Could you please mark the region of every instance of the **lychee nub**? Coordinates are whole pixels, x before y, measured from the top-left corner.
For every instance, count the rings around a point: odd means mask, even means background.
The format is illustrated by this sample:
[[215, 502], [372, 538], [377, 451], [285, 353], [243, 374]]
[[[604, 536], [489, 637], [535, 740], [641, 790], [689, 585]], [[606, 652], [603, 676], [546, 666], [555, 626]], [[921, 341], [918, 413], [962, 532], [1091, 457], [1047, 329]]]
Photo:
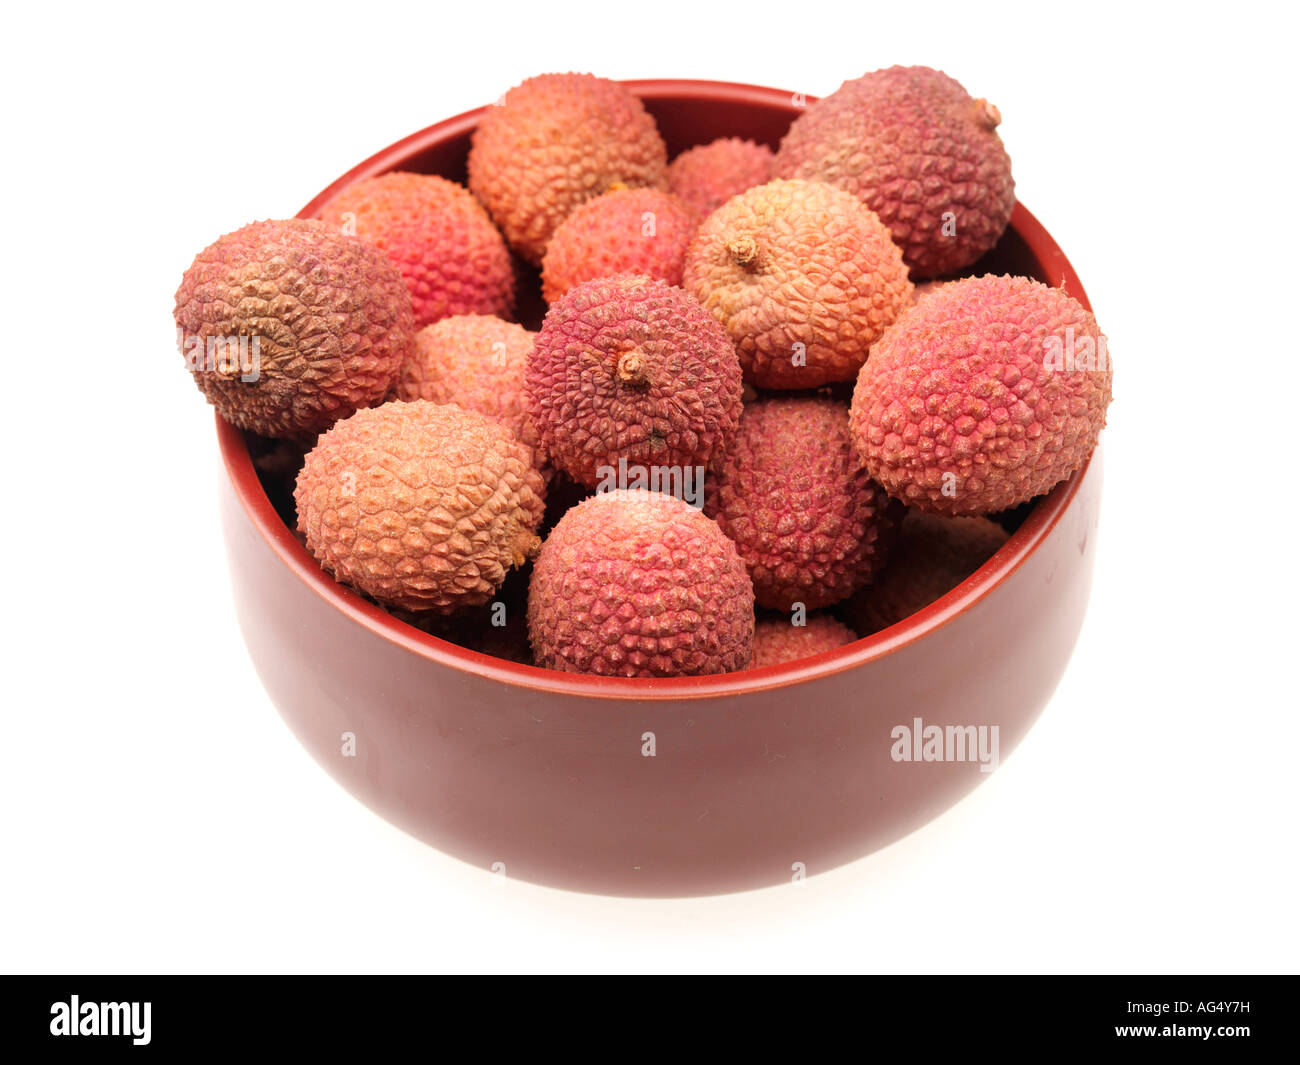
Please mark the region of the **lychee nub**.
[[666, 188], [666, 149], [654, 121], [639, 99], [618, 83], [590, 74], [543, 74], [522, 82], [484, 112], [472, 136], [468, 165], [468, 187], [486, 207], [512, 247], [528, 261], [539, 265], [553, 233], [575, 208], [615, 186]]
[[620, 469], [620, 459], [627, 468], [691, 470], [704, 466], [734, 430], [741, 411], [741, 370], [734, 348], [720, 325], [684, 291], [651, 278], [623, 276], [578, 284], [550, 308], [535, 341], [525, 376], [529, 411], [548, 459], [579, 483], [591, 487], [609, 487], [611, 472]]
[[746, 405], [736, 433], [715, 460], [707, 477], [705, 511], [736, 544], [752, 579], [758, 604], [785, 611], [800, 603], [809, 610], [837, 603], [870, 581], [883, 563], [903, 510], [870, 477], [850, 449], [847, 406], [829, 398], [767, 398]]
[[322, 210], [321, 218], [380, 247], [400, 269], [411, 294], [417, 328], [450, 316], [466, 314], [512, 315], [516, 282], [507, 245], [484, 209], [464, 187], [438, 176], [394, 171], [353, 184], [336, 195]]
[[578, 283], [622, 274], [633, 274], [652, 277], [673, 285], [680, 285], [686, 250], [697, 228], [698, 216], [683, 200], [655, 188], [612, 190], [580, 206], [557, 228], [548, 246], [542, 266], [543, 294], [548, 304], [556, 301]]
[[854, 448], [873, 478], [896, 498], [917, 508], [943, 514], [987, 514], [1009, 509], [1048, 491], [1082, 466], [1095, 448], [1111, 397], [1112, 374], [1106, 340], [1091, 312], [1063, 291], [1022, 277], [984, 276], [951, 282], [921, 300], [877, 343], [854, 388], [850, 423]]
[[398, 270], [377, 248], [317, 220], [288, 219], [256, 222], [223, 236], [195, 257], [176, 292], [174, 312], [178, 345], [198, 386], [226, 422], [266, 437], [307, 439], [357, 410], [380, 401], [387, 394], [412, 344], [414, 329], [411, 302]]
[[487, 602], [512, 568], [534, 556], [540, 544], [536, 532], [544, 511], [544, 485], [528, 450], [507, 427], [475, 412], [421, 400], [408, 403], [392, 402], [353, 415], [323, 435], [306, 458], [294, 492], [299, 525], [309, 550], [329, 574], [385, 605], [413, 612], [450, 613]]
[[755, 668], [795, 661], [833, 650], [855, 641], [858, 637], [852, 630], [829, 614], [815, 613], [807, 616], [801, 624], [794, 624], [790, 618], [764, 618], [756, 622], [754, 640], [754, 652], [750, 668]]
[[887, 565], [874, 582], [854, 595], [842, 609], [860, 636], [866, 636], [894, 625], [945, 595], [977, 570], [1008, 540], [1010, 534], [1000, 525], [983, 517], [951, 517], [910, 510], [903, 520], [898, 538]]
[[900, 253], [885, 226], [852, 195], [825, 183], [777, 180], [751, 189], [729, 200], [703, 222], [687, 254], [683, 285], [725, 327], [736, 346], [746, 380], [768, 389], [805, 389], [853, 379], [879, 336], [912, 301], [912, 287]]
[[734, 137], [727, 137], [688, 149], [675, 157], [667, 168], [669, 190], [695, 208], [701, 218], [706, 217], [732, 197], [755, 186], [764, 184], [771, 179], [774, 153], [765, 145]]
[[1010, 160], [996, 131], [1001, 119], [998, 109], [983, 99], [972, 99], [957, 81], [931, 68], [894, 66], [845, 83], [834, 93], [810, 105], [792, 124], [778, 150], [773, 169], [774, 176], [829, 182], [858, 196], [890, 229], [915, 279], [941, 276], [968, 267], [994, 246], [1009, 222], [1015, 200]]
[[735, 548], [715, 523], [687, 503], [666, 494], [637, 490], [599, 493], [565, 513], [544, 544], [534, 566], [528, 602], [529, 632], [536, 662], [542, 668], [625, 677], [660, 677], [723, 673], [743, 669], [749, 663], [753, 649], [754, 601], [751, 584]]

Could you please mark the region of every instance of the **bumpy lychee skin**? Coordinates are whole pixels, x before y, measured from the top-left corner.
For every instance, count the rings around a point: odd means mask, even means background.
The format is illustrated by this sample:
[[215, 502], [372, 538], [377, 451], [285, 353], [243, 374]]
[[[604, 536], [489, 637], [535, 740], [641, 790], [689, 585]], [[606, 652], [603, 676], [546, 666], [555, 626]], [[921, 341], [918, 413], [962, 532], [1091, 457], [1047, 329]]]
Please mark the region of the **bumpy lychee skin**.
[[383, 604], [415, 612], [448, 613], [487, 602], [514, 566], [522, 565], [540, 547], [536, 531], [544, 510], [544, 485], [527, 449], [505, 425], [457, 406], [417, 401], [391, 403], [355, 414], [323, 435], [307, 457], [294, 490], [299, 525], [309, 549], [327, 572]]
[[771, 179], [774, 154], [768, 146], [729, 136], [681, 152], [668, 166], [669, 190], [694, 207], [703, 219], [732, 197], [755, 186], [764, 184]]
[[557, 670], [629, 677], [658, 677], [721, 673], [744, 669], [752, 656], [754, 592], [735, 548], [714, 522], [683, 501], [657, 492], [619, 490], [594, 496], [567, 512], [545, 542], [535, 564], [529, 593], [528, 618], [531, 641], [537, 665]]
[[468, 162], [469, 187], [489, 211], [513, 248], [528, 261], [539, 265], [552, 234], [576, 207], [615, 186], [666, 188], [666, 150], [653, 119], [638, 99], [620, 84], [586, 73], [534, 76], [508, 92], [499, 103], [487, 109], [473, 134]]
[[789, 618], [765, 618], [756, 622], [754, 638], [754, 651], [750, 669], [795, 661], [838, 648], [856, 640], [856, 633], [829, 614], [813, 614], [806, 617], [804, 624], [794, 625]]
[[746, 380], [766, 389], [802, 389], [853, 379], [879, 336], [911, 302], [911, 285], [900, 253], [883, 224], [852, 195], [821, 182], [774, 181], [739, 194], [704, 220], [688, 252], [683, 285], [722, 323], [736, 345]]
[[1112, 376], [1105, 340], [1092, 314], [1064, 292], [1022, 277], [986, 276], [952, 282], [918, 302], [876, 345], [855, 386], [850, 423], [854, 447], [873, 477], [898, 499], [921, 509], [944, 514], [986, 514], [1008, 509], [1045, 492], [1080, 468], [1095, 448], [1111, 396]]
[[657, 189], [622, 189], [608, 192], [578, 207], [556, 230], [548, 246], [543, 262], [543, 296], [551, 304], [575, 285], [586, 281], [623, 274], [636, 274], [660, 279], [671, 285], [681, 285], [684, 256], [698, 225], [698, 216], [683, 200]]
[[608, 474], [624, 459], [628, 467], [702, 467], [735, 428], [741, 409], [741, 371], [734, 348], [719, 324], [684, 291], [651, 278], [622, 276], [579, 284], [551, 307], [538, 334], [525, 376], [529, 411], [550, 461], [587, 487], [609, 486]]
[[846, 404], [822, 398], [768, 398], [747, 404], [734, 437], [715, 461], [706, 480], [705, 511], [736, 544], [752, 578], [758, 604], [786, 611], [799, 602], [810, 610], [839, 602], [870, 581], [885, 559], [902, 511], [869, 476], [851, 452]]
[[972, 574], [1004, 544], [1010, 534], [995, 522], [979, 517], [948, 517], [910, 510], [902, 522], [899, 537], [886, 567], [874, 582], [854, 595], [844, 607], [844, 614], [863, 637], [891, 626], [945, 595]]
[[998, 110], [984, 99], [972, 99], [959, 83], [941, 72], [924, 67], [891, 67], [845, 83], [839, 90], [812, 105], [794, 121], [782, 142], [774, 163], [773, 175], [831, 182], [859, 197], [891, 230], [915, 278], [935, 277], [967, 267], [994, 246], [1009, 221], [1015, 201], [1010, 161], [996, 130], [1001, 120]]
[[449, 316], [467, 314], [512, 315], [515, 296], [515, 278], [508, 248], [485, 210], [464, 187], [435, 175], [396, 172], [357, 182], [334, 197], [321, 212], [324, 219], [380, 247], [400, 269], [411, 294], [417, 328]]
[[[522, 442], [535, 449], [539, 441], [526, 408], [524, 377], [535, 334], [513, 323], [488, 315], [457, 315], [429, 325], [417, 332], [412, 351], [401, 368], [395, 390], [397, 398], [404, 401], [423, 399], [438, 403], [453, 403], [500, 421], [512, 429]], [[539, 465], [545, 460], [539, 453], [536, 457]]]
[[320, 221], [293, 219], [257, 222], [222, 237], [199, 254], [185, 274], [175, 297], [174, 315], [180, 348], [200, 390], [230, 424], [269, 437], [306, 439], [357, 410], [380, 401], [388, 391], [413, 342], [414, 326], [410, 299], [398, 271], [379, 250]]

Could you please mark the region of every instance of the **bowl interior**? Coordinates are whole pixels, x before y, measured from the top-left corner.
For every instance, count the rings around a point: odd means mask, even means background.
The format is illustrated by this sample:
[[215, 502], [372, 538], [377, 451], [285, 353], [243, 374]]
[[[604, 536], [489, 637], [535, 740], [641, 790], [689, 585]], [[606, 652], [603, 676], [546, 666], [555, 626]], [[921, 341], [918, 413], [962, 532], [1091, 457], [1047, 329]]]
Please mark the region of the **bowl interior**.
[[[1013, 570], [1056, 521], [1072, 497], [1084, 470], [1042, 498], [995, 517], [1014, 534], [984, 566], [950, 593], [891, 628], [812, 659], [721, 676], [651, 680], [574, 676], [492, 658], [415, 629], [325, 575], [294, 535], [293, 483], [298, 466], [278, 443], [232, 428], [217, 418], [219, 441], [235, 490], [247, 513], [288, 564], [325, 597], [366, 627], [419, 653], [512, 683], [605, 697], [622, 694], [635, 698], [682, 698], [784, 685], [810, 676], [854, 667], [916, 639], [968, 606]], [[648, 80], [627, 82], [654, 116], [672, 157], [686, 148], [724, 136], [746, 137], [775, 148], [791, 122], [813, 98], [799, 98], [784, 90], [709, 81]], [[299, 216], [311, 217], [339, 190], [360, 180], [397, 169], [436, 174], [464, 183], [471, 134], [481, 109], [438, 123], [380, 151], [331, 184], [305, 206]], [[1011, 223], [996, 247], [965, 274], [1006, 273], [1028, 276], [1063, 288], [1087, 307], [1087, 297], [1063, 252], [1023, 205], [1017, 204]], [[523, 325], [536, 330], [545, 312], [537, 269], [516, 259], [519, 282], [518, 317]], [[516, 573], [501, 594], [519, 600], [526, 588], [526, 573]], [[840, 390], [845, 399], [852, 389], [850, 384]]]

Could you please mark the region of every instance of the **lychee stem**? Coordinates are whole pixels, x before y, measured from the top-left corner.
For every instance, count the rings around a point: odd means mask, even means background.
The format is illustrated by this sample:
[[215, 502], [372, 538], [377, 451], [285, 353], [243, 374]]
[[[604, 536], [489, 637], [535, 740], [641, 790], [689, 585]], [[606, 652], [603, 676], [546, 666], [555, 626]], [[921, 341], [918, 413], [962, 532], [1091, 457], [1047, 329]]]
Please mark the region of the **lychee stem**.
[[627, 384], [642, 387], [648, 386], [649, 382], [647, 371], [647, 362], [643, 354], [634, 349], [623, 353], [619, 358], [616, 368], [616, 374], [619, 380]]
[[1002, 121], [999, 109], [986, 99], [980, 97], [975, 103], [979, 121], [989, 129], [995, 129]]
[[753, 265], [758, 258], [759, 250], [757, 242], [752, 236], [746, 235], [729, 241], [725, 246], [728, 253], [736, 264], [745, 267]]

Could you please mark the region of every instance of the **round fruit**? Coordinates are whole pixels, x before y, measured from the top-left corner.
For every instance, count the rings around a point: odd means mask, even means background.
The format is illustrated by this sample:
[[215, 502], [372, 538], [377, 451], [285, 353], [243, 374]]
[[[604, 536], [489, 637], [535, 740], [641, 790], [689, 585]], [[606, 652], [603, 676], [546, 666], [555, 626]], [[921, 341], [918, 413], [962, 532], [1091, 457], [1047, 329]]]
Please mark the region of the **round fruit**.
[[[405, 401], [423, 399], [438, 403], [452, 403], [495, 419], [510, 427], [522, 442], [535, 449], [539, 440], [526, 409], [524, 374], [536, 335], [518, 325], [487, 315], [463, 315], [447, 318], [423, 328], [416, 335], [413, 349], [400, 371], [395, 391], [398, 399]], [[536, 455], [539, 467], [543, 456]]]
[[419, 401], [391, 403], [355, 414], [323, 435], [306, 459], [294, 492], [299, 524], [308, 548], [327, 572], [383, 604], [411, 611], [447, 613], [488, 602], [512, 566], [522, 565], [540, 547], [536, 531], [544, 510], [544, 486], [527, 450], [508, 428], [482, 415], [456, 406]]
[[670, 162], [667, 173], [670, 191], [694, 207], [701, 217], [706, 217], [733, 196], [771, 180], [774, 154], [767, 146], [729, 136], [686, 150]]
[[719, 324], [682, 290], [649, 278], [624, 276], [579, 284], [552, 306], [537, 337], [525, 375], [529, 410], [548, 458], [582, 485], [609, 486], [609, 476], [623, 458], [628, 467], [685, 469], [705, 464], [736, 425], [741, 409], [741, 370], [733, 347]]
[[400, 269], [411, 295], [417, 327], [458, 314], [487, 314], [509, 316], [514, 308], [515, 284], [512, 262], [506, 244], [483, 208], [464, 187], [434, 175], [396, 172], [357, 182], [334, 197], [322, 211], [322, 218], [380, 247]]
[[577, 206], [619, 184], [628, 187], [666, 187], [666, 149], [653, 120], [640, 101], [619, 83], [587, 74], [547, 74], [527, 79], [485, 112], [473, 134], [468, 162], [469, 187], [491, 214], [513, 248], [530, 262], [539, 265], [552, 234]]
[[752, 578], [758, 604], [785, 611], [800, 603], [810, 610], [839, 602], [870, 581], [882, 563], [902, 512], [871, 479], [851, 453], [845, 404], [815, 397], [759, 399], [745, 407], [736, 433], [715, 461], [707, 478], [705, 511], [736, 544]]
[[800, 389], [853, 379], [879, 336], [911, 302], [911, 285], [899, 251], [878, 219], [850, 194], [820, 182], [774, 181], [735, 196], [703, 222], [687, 254], [683, 285], [723, 324], [737, 347], [746, 379], [763, 388]]
[[845, 83], [839, 90], [812, 105], [794, 121], [781, 144], [774, 163], [774, 175], [830, 182], [856, 195], [891, 229], [914, 278], [934, 277], [960, 270], [976, 261], [995, 244], [1008, 223], [1015, 201], [1010, 160], [995, 129], [1001, 121], [999, 111], [984, 99], [972, 99], [957, 81], [932, 68], [895, 66]]
[[655, 677], [721, 673], [744, 669], [751, 657], [754, 625], [752, 588], [736, 549], [714, 522], [683, 501], [655, 492], [620, 490], [596, 495], [568, 511], [548, 537], [535, 564], [529, 593], [528, 620], [536, 664], [558, 670], [630, 677]]
[[807, 617], [804, 624], [796, 625], [786, 618], [766, 618], [758, 621], [755, 627], [753, 656], [750, 669], [794, 661], [823, 653], [855, 641], [857, 637], [853, 631], [828, 614], [812, 614]]
[[1093, 315], [1062, 291], [1025, 278], [986, 276], [952, 282], [918, 303], [878, 342], [855, 387], [850, 421], [854, 447], [873, 477], [898, 499], [922, 509], [943, 514], [986, 514], [1013, 507], [1045, 492], [1080, 468], [1095, 448], [1111, 396], [1112, 376], [1106, 342]]
[[178, 343], [197, 385], [225, 420], [238, 427], [269, 437], [306, 438], [385, 396], [411, 346], [414, 328], [410, 300], [398, 271], [379, 250], [320, 221], [293, 219], [253, 223], [218, 239], [195, 258], [176, 293], [174, 313]]
[[577, 283], [622, 274], [635, 274], [657, 278], [671, 285], [681, 285], [684, 256], [697, 227], [697, 216], [682, 200], [658, 189], [620, 189], [606, 193], [577, 208], [554, 232], [543, 261], [543, 294], [548, 304], [556, 301]]
[[903, 519], [898, 539], [886, 567], [873, 583], [853, 596], [845, 606], [845, 613], [862, 637], [891, 626], [945, 595], [972, 574], [1007, 541], [1009, 534], [997, 523], [981, 517], [948, 517], [910, 510]]

